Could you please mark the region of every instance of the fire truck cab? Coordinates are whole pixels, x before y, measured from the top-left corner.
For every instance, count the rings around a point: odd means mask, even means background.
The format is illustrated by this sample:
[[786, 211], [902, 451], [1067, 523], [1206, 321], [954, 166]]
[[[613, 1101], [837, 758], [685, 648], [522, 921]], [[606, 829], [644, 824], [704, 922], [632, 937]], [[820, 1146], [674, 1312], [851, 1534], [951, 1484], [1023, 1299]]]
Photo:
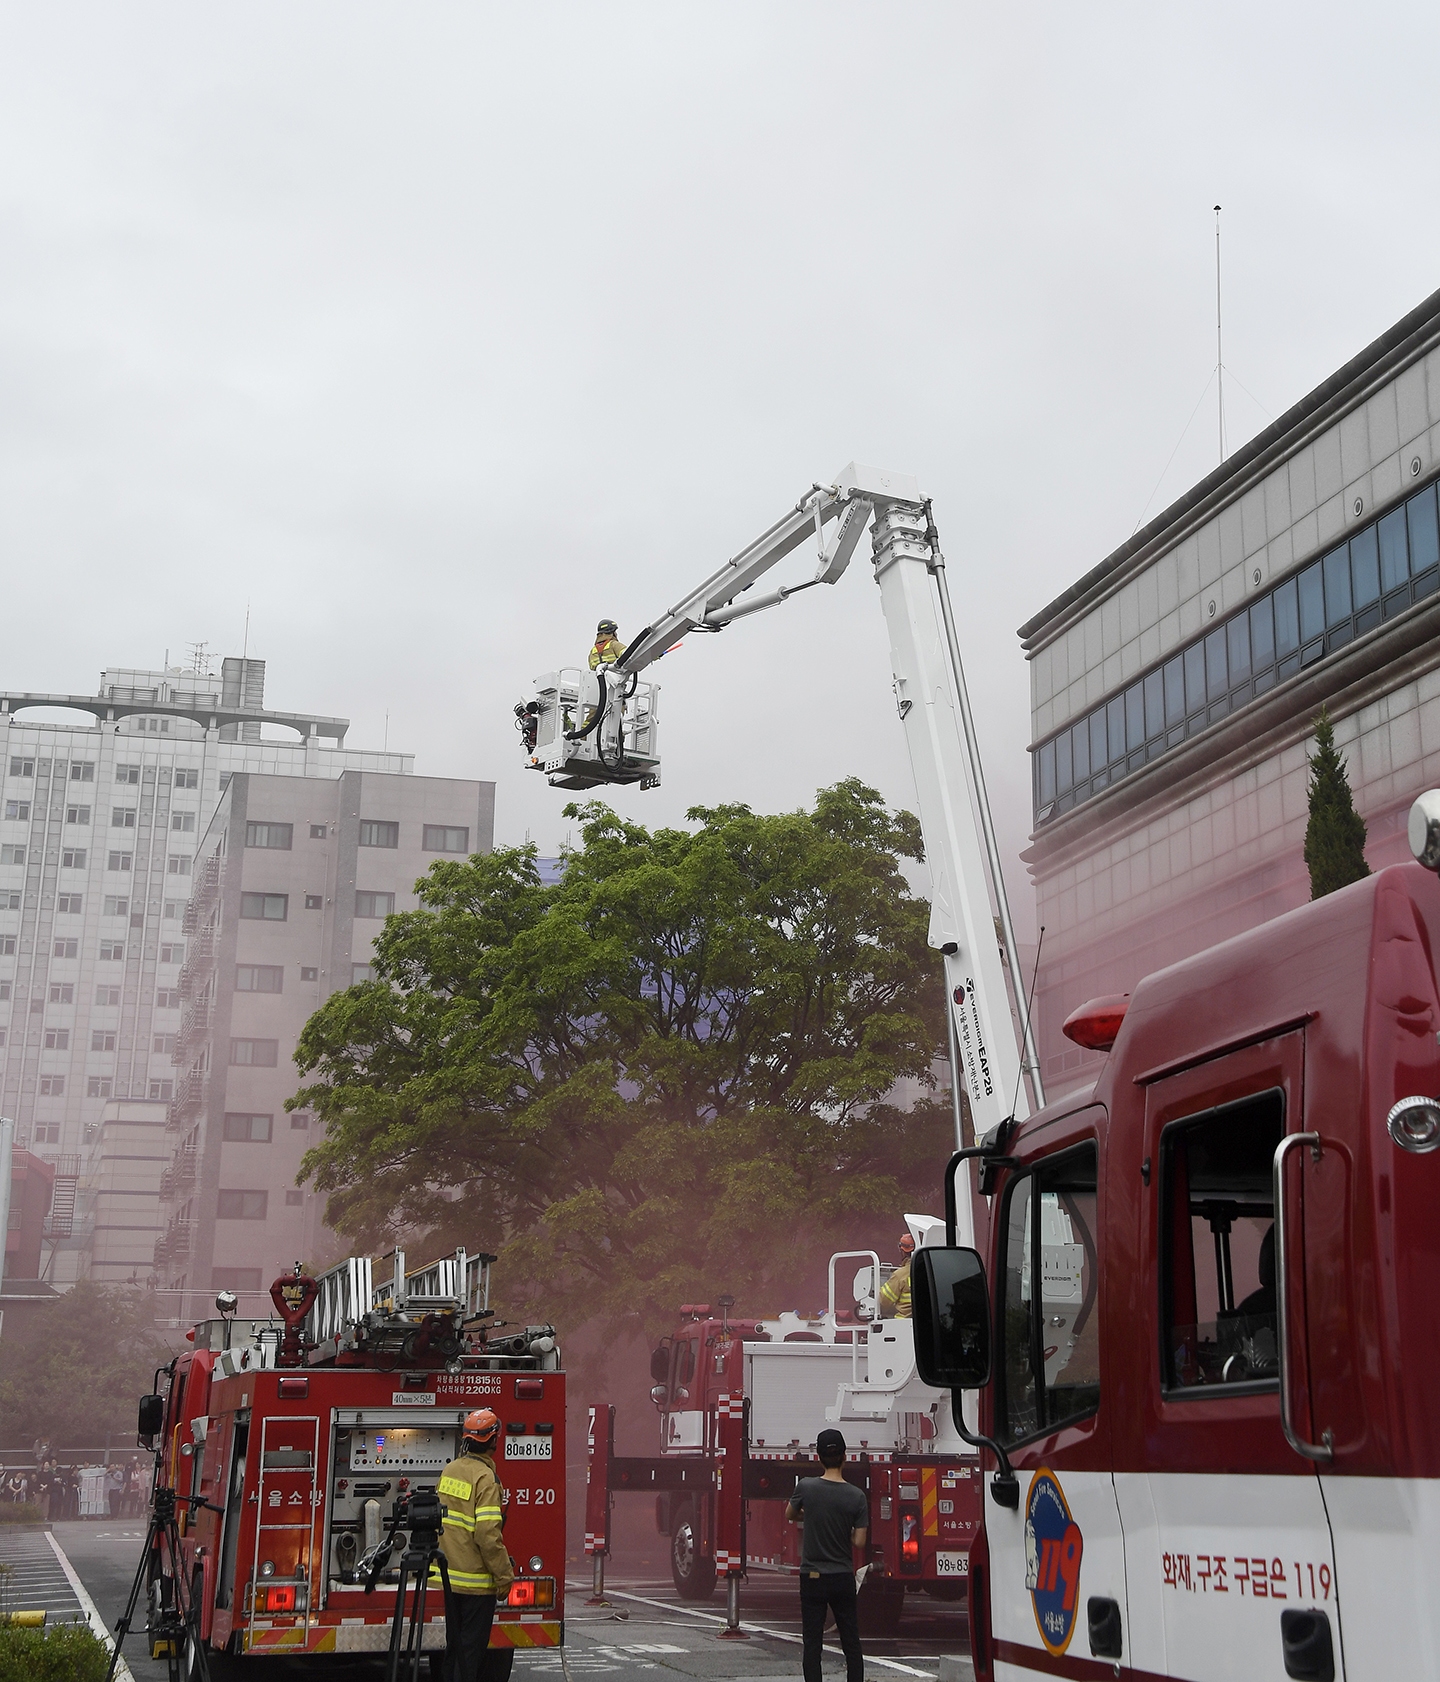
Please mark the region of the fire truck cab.
[[[497, 1609], [491, 1648], [557, 1647], [563, 1642], [565, 1379], [552, 1326], [497, 1327], [488, 1303], [490, 1256], [460, 1252], [407, 1274], [403, 1252], [394, 1252], [394, 1277], [372, 1286], [370, 1261], [350, 1259], [317, 1279], [287, 1274], [271, 1288], [280, 1318], [267, 1322], [218, 1317], [187, 1333], [195, 1345], [174, 1361], [160, 1390], [141, 1404], [141, 1435], [155, 1438], [156, 1486], [206, 1503], [181, 1510], [178, 1558], [156, 1533], [147, 1565], [152, 1657], [167, 1653], [165, 1609], [177, 1604], [175, 1576], [184, 1574], [179, 1604], [199, 1607], [198, 1637], [213, 1656], [310, 1658], [322, 1669], [331, 1655], [384, 1654], [389, 1646], [409, 1496], [435, 1488], [443, 1467], [459, 1454], [461, 1426], [469, 1410], [488, 1405], [503, 1421], [496, 1466], [507, 1493], [505, 1540], [518, 1574], [507, 1604]], [[444, 1602], [437, 1586], [428, 1595], [421, 1643], [435, 1665], [444, 1646]], [[366, 1572], [388, 1532], [397, 1525], [396, 1542], [370, 1589]], [[411, 1588], [403, 1612], [412, 1616], [416, 1597]], [[504, 1661], [486, 1677], [509, 1674]]]
[[996, 1457], [969, 1574], [976, 1677], [1093, 1676], [1383, 1679], [1440, 1674], [1440, 1617], [1430, 1575], [1440, 1554], [1440, 1291], [1440, 988], [1440, 881], [1418, 864], [1393, 867], [1147, 978], [1125, 999], [1099, 1000], [1072, 1015], [1067, 1033], [1110, 1054], [1098, 1079], [952, 1161], [952, 1212], [973, 1162], [990, 1215], [986, 1253], [956, 1246], [918, 1252], [913, 1284], [920, 1371], [955, 1392], [979, 1390], [981, 1433]]

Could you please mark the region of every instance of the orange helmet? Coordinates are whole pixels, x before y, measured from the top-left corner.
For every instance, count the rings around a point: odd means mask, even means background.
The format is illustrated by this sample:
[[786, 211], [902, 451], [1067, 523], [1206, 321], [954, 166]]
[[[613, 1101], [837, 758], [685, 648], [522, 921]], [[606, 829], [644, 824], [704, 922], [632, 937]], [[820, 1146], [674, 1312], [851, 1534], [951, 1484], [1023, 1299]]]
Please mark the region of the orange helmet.
[[497, 1415], [488, 1407], [470, 1412], [466, 1417], [463, 1426], [463, 1437], [467, 1440], [474, 1440], [481, 1443], [494, 1440], [500, 1430], [500, 1422]]
[[908, 1231], [900, 1238], [898, 1247], [902, 1254], [908, 1257], [915, 1251], [915, 1240]]

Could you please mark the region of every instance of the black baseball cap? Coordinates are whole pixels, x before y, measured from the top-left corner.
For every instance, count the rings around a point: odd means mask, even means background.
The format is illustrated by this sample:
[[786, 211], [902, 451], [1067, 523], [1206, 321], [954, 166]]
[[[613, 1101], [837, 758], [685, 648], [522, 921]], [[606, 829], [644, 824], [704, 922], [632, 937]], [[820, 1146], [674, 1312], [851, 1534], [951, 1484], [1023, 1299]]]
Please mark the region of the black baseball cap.
[[828, 1428], [819, 1433], [816, 1440], [816, 1450], [818, 1455], [826, 1457], [843, 1456], [846, 1451], [846, 1443], [842, 1433], [838, 1429]]

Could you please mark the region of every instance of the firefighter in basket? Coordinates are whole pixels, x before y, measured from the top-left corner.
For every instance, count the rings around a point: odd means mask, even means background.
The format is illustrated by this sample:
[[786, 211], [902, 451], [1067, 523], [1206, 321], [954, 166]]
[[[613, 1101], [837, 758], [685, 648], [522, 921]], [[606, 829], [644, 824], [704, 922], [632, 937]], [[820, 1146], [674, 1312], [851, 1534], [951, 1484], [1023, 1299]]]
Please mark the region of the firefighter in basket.
[[617, 623], [612, 619], [601, 619], [597, 627], [596, 641], [589, 655], [589, 668], [593, 673], [600, 667], [613, 665], [623, 655], [624, 647], [619, 639]]
[[898, 1247], [903, 1258], [901, 1264], [894, 1270], [879, 1289], [880, 1318], [911, 1318], [911, 1260], [915, 1247], [914, 1237], [907, 1231], [900, 1239]]
[[[445, 1603], [447, 1661], [446, 1682], [476, 1682], [488, 1647], [496, 1607], [507, 1599], [516, 1573], [502, 1537], [506, 1494], [496, 1472], [494, 1458], [501, 1425], [495, 1412], [487, 1408], [470, 1412], [464, 1421], [461, 1454], [443, 1472], [437, 1488], [445, 1509], [439, 1545], [447, 1564], [451, 1591]], [[432, 1567], [431, 1584], [439, 1581], [438, 1567]]]

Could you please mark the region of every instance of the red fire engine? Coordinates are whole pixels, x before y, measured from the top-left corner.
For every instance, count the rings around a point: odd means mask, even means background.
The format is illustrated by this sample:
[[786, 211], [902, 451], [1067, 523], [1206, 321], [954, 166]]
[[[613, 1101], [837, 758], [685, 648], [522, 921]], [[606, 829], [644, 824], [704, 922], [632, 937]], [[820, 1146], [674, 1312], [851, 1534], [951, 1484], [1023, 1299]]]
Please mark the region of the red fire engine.
[[[920, 1369], [934, 1381], [980, 1392], [980, 1421], [999, 1459], [970, 1568], [970, 1621], [976, 1677], [1343, 1678], [1350, 1682], [1440, 1675], [1440, 1617], [1430, 1575], [1440, 1554], [1440, 1418], [1435, 1399], [1440, 1330], [1440, 985], [1440, 794], [1428, 794], [1411, 813], [1411, 845], [1423, 864], [1396, 866], [1145, 979], [1128, 999], [1099, 1000], [1072, 1015], [1066, 1032], [1110, 1055], [1094, 1088], [1073, 1093], [978, 1146], [979, 1190], [992, 1204], [986, 1257], [959, 1245], [918, 1252], [912, 1285]], [[1078, 1282], [1084, 1310], [1057, 1347], [1048, 1328]], [[957, 1155], [951, 1212], [963, 1204], [968, 1165]]]
[[[165, 1388], [141, 1403], [141, 1432], [157, 1453], [156, 1487], [181, 1497], [179, 1561], [156, 1534], [146, 1571], [153, 1657], [169, 1650], [155, 1635], [176, 1598], [175, 1571], [183, 1573], [181, 1603], [198, 1607], [198, 1636], [210, 1654], [310, 1656], [385, 1653], [396, 1599], [397, 1568], [383, 1569], [373, 1591], [366, 1591], [365, 1566], [411, 1495], [434, 1488], [441, 1470], [459, 1451], [458, 1431], [468, 1410], [489, 1405], [505, 1427], [497, 1468], [508, 1492], [504, 1538], [519, 1573], [508, 1601], [497, 1613], [491, 1649], [558, 1647], [563, 1642], [565, 1382], [552, 1326], [509, 1327], [494, 1320], [488, 1301], [490, 1257], [463, 1251], [406, 1274], [403, 1252], [395, 1252], [393, 1277], [373, 1287], [369, 1260], [350, 1259], [314, 1280], [297, 1272], [271, 1287], [280, 1319], [242, 1322], [223, 1312], [187, 1333], [196, 1346], [173, 1361]], [[433, 1654], [444, 1648], [443, 1604], [438, 1590], [428, 1595], [422, 1647]], [[406, 1545], [402, 1515], [396, 1553]]]
[[[613, 1406], [591, 1407], [585, 1545], [603, 1582], [603, 1559], [609, 1554], [611, 1498], [619, 1492], [653, 1494], [658, 1530], [669, 1537], [672, 1576], [682, 1597], [707, 1599], [719, 1574], [726, 1577], [732, 1626], [738, 1615], [739, 1573], [798, 1571], [800, 1532], [784, 1515], [798, 1477], [820, 1475], [814, 1439], [829, 1424], [844, 1431], [849, 1451], [845, 1476], [868, 1496], [868, 1573], [859, 1603], [867, 1626], [890, 1631], [899, 1621], [907, 1590], [946, 1599], [963, 1598], [969, 1551], [979, 1518], [979, 1461], [954, 1430], [947, 1392], [922, 1385], [916, 1373], [911, 1320], [875, 1318], [882, 1267], [874, 1251], [832, 1256], [828, 1307], [810, 1316], [788, 1311], [770, 1320], [731, 1320], [731, 1299], [721, 1298], [717, 1317], [708, 1305], [682, 1305], [680, 1323], [652, 1354], [653, 1400], [660, 1414], [661, 1453], [652, 1457], [620, 1457], [613, 1452]], [[855, 1275], [853, 1308], [836, 1305], [837, 1264], [868, 1261]], [[944, 1240], [943, 1222], [913, 1214], [906, 1219], [917, 1244]]]

